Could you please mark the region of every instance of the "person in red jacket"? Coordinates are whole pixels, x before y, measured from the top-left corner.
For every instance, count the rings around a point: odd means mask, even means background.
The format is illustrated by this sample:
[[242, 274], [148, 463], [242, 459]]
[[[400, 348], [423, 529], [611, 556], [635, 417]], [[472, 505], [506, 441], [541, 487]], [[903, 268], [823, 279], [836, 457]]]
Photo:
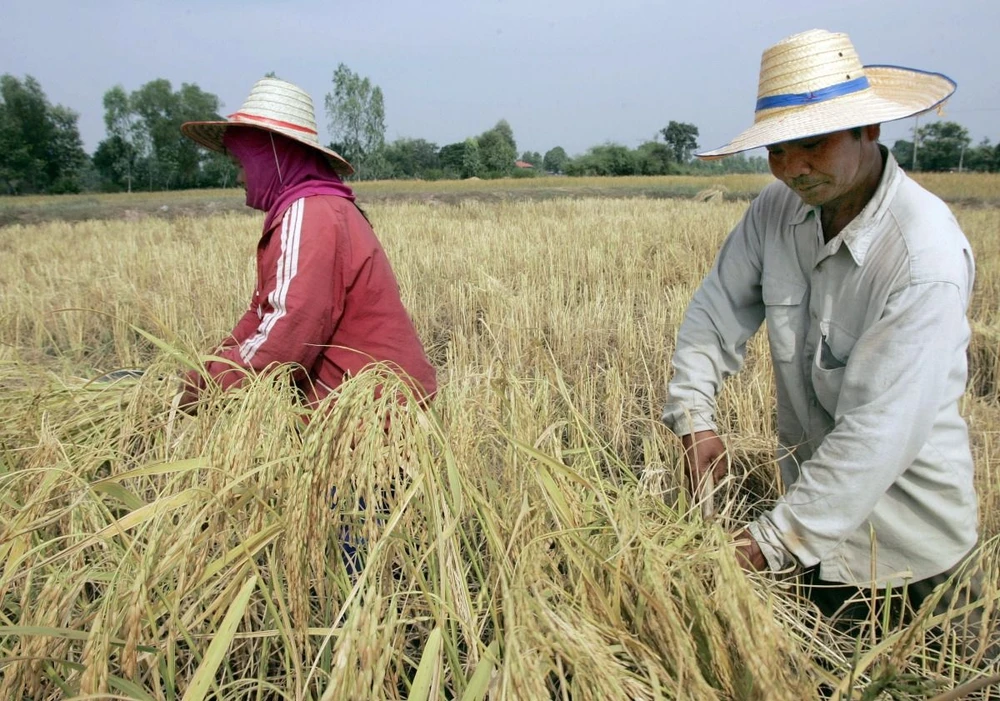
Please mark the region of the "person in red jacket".
[[187, 122], [181, 126], [182, 133], [204, 147], [231, 155], [238, 163], [248, 206], [267, 213], [257, 248], [257, 283], [249, 308], [215, 354], [222, 359], [208, 362], [202, 372], [192, 371], [186, 377], [182, 406], [195, 406], [201, 391], [212, 381], [227, 389], [239, 385], [248, 375], [262, 372], [278, 364], [297, 364], [294, 377], [310, 405], [314, 405], [348, 378], [377, 362], [398, 372], [422, 402], [434, 396], [437, 378], [400, 297], [399, 287], [387, 257], [364, 213], [357, 207], [353, 192], [339, 177], [354, 172], [350, 164], [337, 153], [319, 145], [312, 100], [303, 90], [285, 81], [269, 78], [257, 81], [244, 105], [225, 121]]

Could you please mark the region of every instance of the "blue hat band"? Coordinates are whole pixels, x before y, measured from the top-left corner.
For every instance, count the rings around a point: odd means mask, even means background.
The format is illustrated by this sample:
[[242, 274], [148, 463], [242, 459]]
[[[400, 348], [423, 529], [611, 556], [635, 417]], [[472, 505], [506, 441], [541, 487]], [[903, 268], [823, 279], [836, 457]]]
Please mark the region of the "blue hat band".
[[814, 91], [795, 94], [782, 94], [761, 98], [756, 103], [756, 112], [768, 109], [806, 105], [826, 101], [838, 97], [862, 91], [870, 87], [867, 76], [861, 77]]

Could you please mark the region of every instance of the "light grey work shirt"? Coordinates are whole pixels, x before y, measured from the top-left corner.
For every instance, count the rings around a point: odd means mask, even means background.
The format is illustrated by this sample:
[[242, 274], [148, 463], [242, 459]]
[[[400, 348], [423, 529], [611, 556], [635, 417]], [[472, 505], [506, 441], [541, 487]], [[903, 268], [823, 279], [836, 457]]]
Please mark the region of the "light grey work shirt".
[[[859, 585], [900, 585], [906, 578], [923, 579], [952, 568], [977, 542], [977, 504], [967, 426], [958, 409], [967, 381], [966, 349], [971, 335], [966, 315], [975, 273], [971, 247], [947, 206], [908, 177], [883, 148], [886, 164], [878, 189], [863, 211], [827, 244], [823, 239], [818, 208], [807, 205], [783, 182], [772, 183], [759, 194], [723, 246], [712, 269], [694, 295], [679, 330], [663, 420], [679, 436], [715, 427], [715, 400], [724, 379], [742, 368], [746, 343], [766, 319], [777, 390], [778, 460], [786, 492], [749, 527], [772, 570], [819, 564], [821, 579]], [[872, 568], [873, 537], [877, 563]]]

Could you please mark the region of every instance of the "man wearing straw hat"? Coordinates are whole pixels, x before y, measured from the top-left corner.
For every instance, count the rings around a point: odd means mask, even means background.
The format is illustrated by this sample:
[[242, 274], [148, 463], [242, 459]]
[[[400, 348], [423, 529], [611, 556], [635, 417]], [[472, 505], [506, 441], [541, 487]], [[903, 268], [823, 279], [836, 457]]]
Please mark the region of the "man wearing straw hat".
[[400, 298], [397, 282], [388, 260], [367, 219], [355, 203], [354, 193], [340, 178], [353, 172], [352, 166], [337, 153], [319, 145], [312, 98], [296, 85], [268, 77], [257, 82], [242, 107], [225, 121], [184, 123], [180, 129], [186, 136], [209, 149], [230, 154], [238, 163], [248, 206], [267, 213], [257, 248], [257, 283], [249, 308], [203, 371], [188, 373], [182, 405], [193, 406], [209, 381], [228, 389], [241, 383], [248, 374], [259, 373], [276, 364], [294, 363], [301, 369], [294, 375], [309, 404], [319, 402], [345, 380], [375, 362], [395, 369], [422, 400], [434, 395], [436, 376]]
[[691, 301], [678, 334], [663, 420], [682, 440], [693, 485], [723, 477], [728, 466], [714, 418], [715, 401], [724, 378], [740, 370], [747, 341], [766, 319], [777, 392], [778, 460], [785, 493], [738, 537], [738, 556], [746, 568], [780, 571], [803, 567], [809, 594], [825, 614], [864, 618], [869, 609], [844, 603], [873, 585], [891, 590], [908, 582], [908, 605], [915, 607], [967, 556], [977, 543], [977, 505], [968, 432], [959, 407], [967, 379], [966, 349], [971, 335], [966, 317], [975, 268], [971, 248], [947, 206], [905, 175], [886, 148], [878, 143], [881, 122], [905, 118], [941, 105], [954, 91], [955, 83], [943, 75], [892, 66], [863, 66], [847, 36], [814, 29], [785, 39], [763, 53], [754, 124], [727, 145], [697, 156], [712, 159], [767, 146], [771, 171], [778, 180], [762, 190], [724, 244], [712, 268]]

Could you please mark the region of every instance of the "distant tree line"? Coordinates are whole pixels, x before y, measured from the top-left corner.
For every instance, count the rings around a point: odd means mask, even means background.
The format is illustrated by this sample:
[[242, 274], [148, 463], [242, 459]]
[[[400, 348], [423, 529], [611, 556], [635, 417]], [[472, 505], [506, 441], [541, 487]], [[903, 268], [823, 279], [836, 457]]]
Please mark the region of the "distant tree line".
[[224, 156], [199, 147], [180, 133], [180, 125], [188, 120], [219, 120], [219, 100], [215, 95], [202, 91], [197, 85], [184, 83], [175, 92], [168, 80], [157, 79], [128, 94], [120, 85], [106, 91], [103, 100], [107, 138], [99, 143], [92, 160], [104, 190], [160, 190], [226, 186], [235, 183], [236, 167]]
[[[103, 94], [105, 136], [91, 156], [84, 151], [77, 124], [78, 114], [61, 105], [51, 105], [38, 82], [28, 75], [23, 81], [9, 74], [0, 76], [0, 194], [63, 193], [86, 191], [144, 191], [233, 186], [237, 171], [228, 158], [200, 148], [180, 134], [179, 127], [184, 121], [221, 119], [219, 98], [185, 82], [176, 91], [168, 80], [156, 79], [129, 93], [119, 84]], [[705, 163], [693, 158], [699, 134], [696, 125], [672, 120], [653, 137], [634, 148], [614, 143], [600, 144], [573, 158], [559, 145], [543, 153], [518, 150], [512, 127], [504, 118], [478, 135], [441, 146], [420, 138], [402, 138], [386, 143], [384, 95], [379, 87], [341, 63], [332, 74], [332, 89], [325, 97], [324, 105], [333, 147], [356, 167], [355, 179], [433, 179], [532, 177], [541, 174], [606, 176], [768, 172], [765, 157], [740, 155]], [[1000, 171], [1000, 144], [993, 146], [985, 139], [974, 147], [965, 128], [953, 122], [934, 122], [915, 130], [913, 141], [897, 140], [891, 150], [904, 168], [931, 171], [967, 170]]]
[[88, 161], [77, 127], [77, 114], [62, 106], [50, 104], [38, 82], [29, 76], [23, 82], [8, 74], [0, 76], [0, 193], [61, 193], [79, 191], [81, 174]]
[[1000, 171], [1000, 143], [992, 146], [986, 137], [976, 146], [971, 146], [971, 139], [966, 128], [957, 123], [949, 121], [939, 121], [914, 129], [914, 138], [910, 140], [897, 140], [892, 147], [893, 154], [902, 167], [909, 170], [924, 171], [957, 171], [995, 172]]

